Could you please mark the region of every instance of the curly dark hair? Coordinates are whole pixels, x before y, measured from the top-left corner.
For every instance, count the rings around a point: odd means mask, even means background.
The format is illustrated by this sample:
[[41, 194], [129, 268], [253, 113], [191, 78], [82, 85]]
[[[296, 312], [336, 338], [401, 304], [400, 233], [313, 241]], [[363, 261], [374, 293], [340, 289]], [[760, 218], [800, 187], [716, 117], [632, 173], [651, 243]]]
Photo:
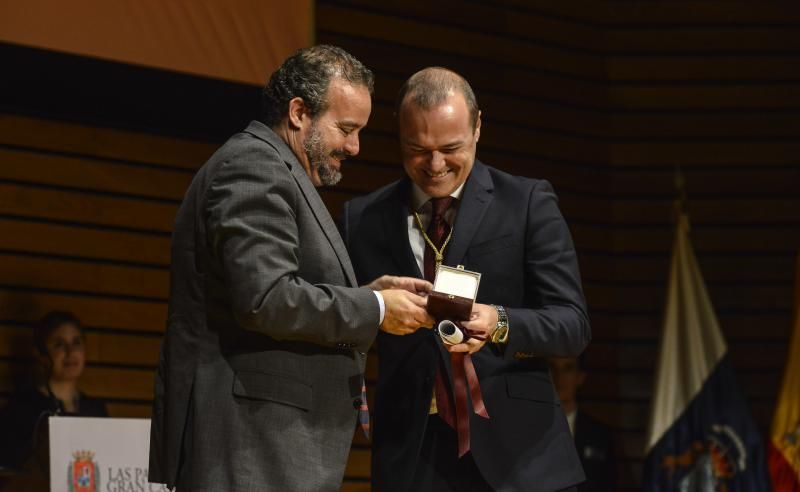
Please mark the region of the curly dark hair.
[[332, 78], [338, 77], [354, 85], [367, 87], [371, 95], [374, 89], [374, 74], [353, 56], [341, 48], [329, 45], [319, 45], [301, 49], [287, 59], [273, 74], [262, 92], [262, 122], [268, 126], [275, 127], [288, 115], [288, 102], [295, 97], [301, 97], [313, 118], [327, 109], [327, 93]]

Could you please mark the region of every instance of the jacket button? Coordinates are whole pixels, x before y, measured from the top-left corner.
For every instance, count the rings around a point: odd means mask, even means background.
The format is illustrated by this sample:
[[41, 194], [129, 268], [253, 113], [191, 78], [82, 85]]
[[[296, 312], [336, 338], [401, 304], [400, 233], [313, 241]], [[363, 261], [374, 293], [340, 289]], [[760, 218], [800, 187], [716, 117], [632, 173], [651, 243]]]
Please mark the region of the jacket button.
[[363, 400], [360, 398], [355, 398], [353, 401], [353, 407], [356, 409], [360, 409], [363, 403]]

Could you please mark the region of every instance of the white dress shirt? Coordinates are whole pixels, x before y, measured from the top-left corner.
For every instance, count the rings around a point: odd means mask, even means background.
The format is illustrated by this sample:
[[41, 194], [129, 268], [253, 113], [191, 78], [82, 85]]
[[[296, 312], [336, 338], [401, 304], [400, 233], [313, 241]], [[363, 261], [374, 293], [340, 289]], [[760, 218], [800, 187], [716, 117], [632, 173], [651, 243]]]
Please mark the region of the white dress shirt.
[[379, 305], [379, 327], [383, 323], [385, 316], [385, 301], [382, 295], [379, 291], [373, 291], [378, 301]]
[[[426, 230], [431, 219], [432, 207], [430, 203], [431, 197], [424, 193], [416, 184], [412, 183], [411, 209], [407, 219], [408, 234], [410, 245], [420, 272], [424, 274], [424, 253], [426, 245], [422, 232], [419, 228], [413, 213], [417, 211]], [[463, 190], [464, 185], [463, 183], [450, 195], [455, 199], [445, 214], [445, 219], [452, 228], [456, 215], [459, 204], [459, 200]], [[379, 303], [380, 311], [380, 324], [382, 324], [385, 316], [385, 302], [379, 291], [373, 291]]]
[[[412, 183], [411, 200], [411, 205], [409, 214], [407, 218], [407, 225], [409, 241], [411, 249], [420, 272], [424, 275], [424, 253], [427, 246], [425, 240], [414, 215], [415, 210], [419, 215], [424, 228], [426, 231], [432, 217], [432, 206], [430, 202], [431, 197], [423, 192], [416, 184]], [[456, 218], [464, 183], [449, 195], [455, 199], [449, 208], [445, 213], [445, 221], [452, 227]], [[434, 389], [429, 411], [429, 414], [434, 414], [438, 412]]]
[[[431, 197], [424, 193], [417, 185], [412, 183], [411, 202], [411, 208], [407, 220], [408, 234], [410, 246], [420, 271], [424, 276], [424, 255], [426, 244], [422, 232], [419, 227], [414, 216], [415, 211], [419, 213], [424, 228], [427, 229], [431, 219], [432, 211], [432, 206], [430, 202]], [[460, 197], [463, 191], [464, 183], [449, 195], [455, 199], [450, 207], [445, 214], [445, 219], [452, 228], [455, 220], [460, 202]]]

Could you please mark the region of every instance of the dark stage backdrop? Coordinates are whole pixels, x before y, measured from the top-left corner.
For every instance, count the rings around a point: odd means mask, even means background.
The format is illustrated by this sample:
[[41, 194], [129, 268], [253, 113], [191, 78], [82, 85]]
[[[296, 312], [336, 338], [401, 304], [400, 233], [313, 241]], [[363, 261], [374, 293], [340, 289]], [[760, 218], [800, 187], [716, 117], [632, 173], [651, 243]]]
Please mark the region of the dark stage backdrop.
[[[425, 65], [443, 65], [459, 71], [473, 83], [484, 115], [479, 157], [491, 165], [519, 174], [552, 180], [577, 244], [595, 336], [588, 353], [589, 375], [581, 406], [613, 427], [619, 446], [619, 473], [623, 490], [637, 490], [672, 238], [673, 174], [679, 164], [686, 176], [695, 247], [739, 377], [762, 430], [768, 427], [782, 370], [789, 327], [794, 258], [800, 238], [800, 4], [754, 2], [567, 2], [504, 0], [492, 3], [346, 0], [316, 2], [317, 41], [343, 45], [377, 72], [374, 112], [362, 142], [362, 157], [346, 164], [343, 184], [322, 194], [335, 215], [343, 201], [401, 177], [392, 114], [393, 98], [403, 79]], [[148, 416], [153, 374], [165, 317], [168, 285], [169, 235], [175, 210], [193, 173], [220, 142], [257, 114], [258, 87], [3, 44], [0, 49], [4, 72], [0, 103], [0, 401], [25, 377], [30, 324], [49, 308], [73, 309], [89, 326], [89, 365], [84, 382], [87, 393], [108, 398], [114, 416]], [[368, 490], [369, 445], [357, 434], [344, 490]], [[370, 358], [368, 379], [374, 384], [376, 361]]]

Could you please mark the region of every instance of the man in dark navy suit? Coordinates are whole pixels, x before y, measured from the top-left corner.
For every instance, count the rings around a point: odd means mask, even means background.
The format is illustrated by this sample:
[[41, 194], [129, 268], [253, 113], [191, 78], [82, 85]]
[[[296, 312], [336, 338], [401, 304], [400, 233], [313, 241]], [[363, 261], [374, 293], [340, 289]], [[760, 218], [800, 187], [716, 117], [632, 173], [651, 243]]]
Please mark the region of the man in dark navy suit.
[[483, 274], [471, 318], [462, 324], [472, 338], [447, 349], [434, 331], [422, 330], [406, 337], [378, 334], [379, 374], [374, 412], [373, 485], [376, 491], [436, 491], [459, 490], [554, 491], [573, 487], [585, 478], [548, 371], [547, 356], [576, 356], [584, 350], [591, 336], [574, 247], [551, 185], [546, 181], [512, 176], [482, 163], [475, 158], [482, 125], [474, 93], [465, 79], [446, 68], [427, 68], [410, 77], [399, 93], [397, 107], [402, 160], [407, 177], [346, 204], [341, 228], [358, 278], [362, 283], [384, 274], [433, 278], [437, 258], [449, 267], [460, 265]]
[[586, 481], [578, 487], [578, 492], [608, 492], [616, 490], [616, 466], [614, 458], [614, 448], [612, 436], [609, 428], [579, 408], [577, 400], [577, 392], [584, 385], [586, 378], [585, 353], [578, 357], [550, 358], [551, 373], [562, 407], [567, 418], [586, 477]]

